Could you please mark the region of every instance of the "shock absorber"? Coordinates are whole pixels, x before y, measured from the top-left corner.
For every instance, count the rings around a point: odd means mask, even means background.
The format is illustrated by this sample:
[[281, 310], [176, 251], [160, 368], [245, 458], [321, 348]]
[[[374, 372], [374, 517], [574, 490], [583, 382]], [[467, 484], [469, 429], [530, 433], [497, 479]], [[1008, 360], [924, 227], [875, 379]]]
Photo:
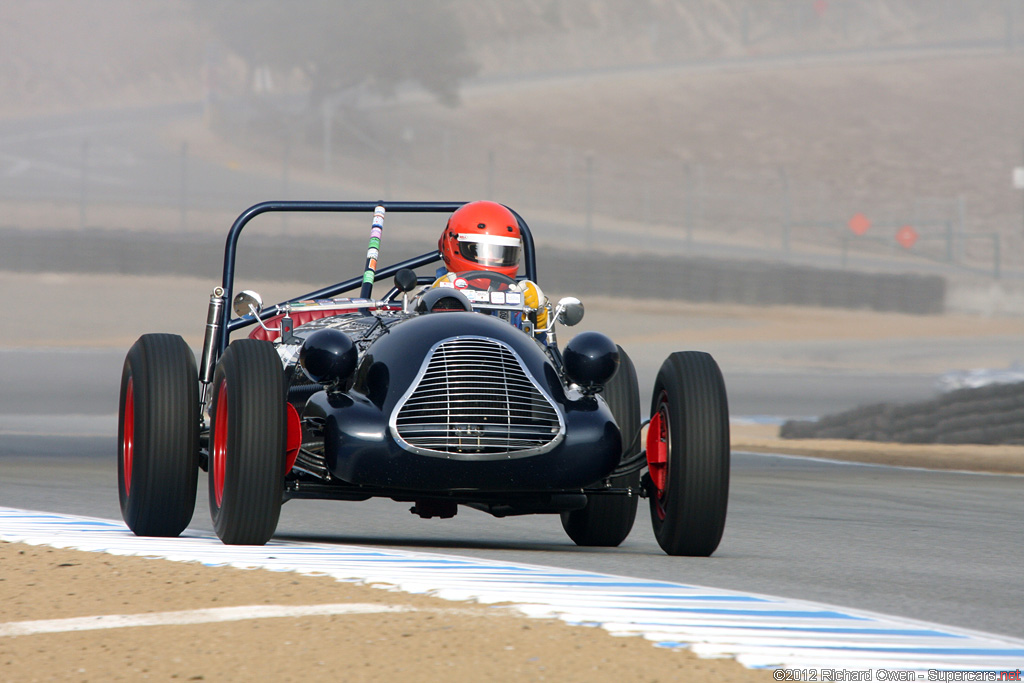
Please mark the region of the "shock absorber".
[[220, 285], [213, 289], [210, 299], [200, 367], [200, 400], [201, 406], [205, 406], [209, 397], [208, 396], [214, 373], [216, 346], [220, 331], [223, 310], [225, 303], [225, 290]]

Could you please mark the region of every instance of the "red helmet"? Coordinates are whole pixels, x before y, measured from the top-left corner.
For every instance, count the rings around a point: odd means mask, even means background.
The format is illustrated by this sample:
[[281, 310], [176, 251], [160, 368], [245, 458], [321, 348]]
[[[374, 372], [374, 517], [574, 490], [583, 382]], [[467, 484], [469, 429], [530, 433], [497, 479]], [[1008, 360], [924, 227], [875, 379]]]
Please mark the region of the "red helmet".
[[520, 229], [515, 215], [503, 205], [489, 201], [477, 201], [463, 205], [452, 214], [438, 243], [446, 268], [451, 272], [461, 272], [483, 270], [499, 272], [510, 277], [516, 277], [522, 245]]

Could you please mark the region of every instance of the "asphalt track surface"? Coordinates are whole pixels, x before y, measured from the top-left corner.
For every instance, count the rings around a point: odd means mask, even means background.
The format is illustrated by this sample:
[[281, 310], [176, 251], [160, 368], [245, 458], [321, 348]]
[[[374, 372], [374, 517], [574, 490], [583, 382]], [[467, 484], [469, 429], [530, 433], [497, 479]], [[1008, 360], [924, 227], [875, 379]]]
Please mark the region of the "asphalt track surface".
[[[729, 518], [721, 547], [710, 559], [668, 558], [656, 546], [644, 508], [632, 533], [620, 549], [576, 549], [553, 516], [497, 519], [466, 509], [452, 520], [421, 520], [407, 513], [408, 505], [379, 500], [357, 503], [294, 501], [285, 506], [278, 534], [280, 538], [416, 549], [707, 585], [818, 601], [1020, 637], [1024, 635], [1024, 593], [1021, 589], [1024, 478], [891, 469], [737, 453], [734, 457]], [[114, 454], [117, 385], [124, 350], [0, 350], [0, 505], [119, 519]], [[155, 142], [152, 131], [184, 111], [158, 108], [84, 117], [4, 124], [2, 131], [5, 197], [71, 203], [80, 198], [82, 157], [89, 156], [88, 201], [114, 201], [128, 193], [149, 204], [175, 205], [180, 199], [177, 152]], [[734, 368], [723, 362], [733, 415], [802, 416], [826, 414], [880, 399], [912, 400], [933, 394], [934, 375]], [[280, 180], [249, 178], [194, 158], [190, 162], [190, 207], [239, 207], [280, 193]], [[663, 356], [635, 359], [644, 397]], [[193, 525], [199, 529], [210, 529], [203, 476]], [[321, 196], [322, 189], [294, 184], [293, 195]], [[726, 349], [706, 349], [728, 360]], [[245, 186], [245, 196], [226, 189]], [[31, 331], [26, 329], [24, 347], [31, 343]]]
[[[817, 601], [1019, 637], [1024, 635], [1024, 592], [1020, 591], [1021, 543], [1020, 521], [1024, 518], [1024, 478], [898, 469], [734, 453], [729, 518], [721, 547], [712, 558], [669, 558], [655, 545], [644, 501], [632, 534], [619, 549], [575, 548], [553, 515], [498, 519], [467, 509], [451, 520], [421, 520], [407, 512], [408, 505], [384, 500], [359, 503], [292, 501], [284, 507], [277, 538], [413, 549], [697, 584]], [[118, 519], [113, 416], [122, 352], [111, 350], [18, 352], [0, 351], [0, 373], [6, 390], [0, 400], [0, 505]], [[807, 374], [784, 375], [788, 407], [804, 415], [858, 400], [858, 382], [867, 393], [878, 376], [837, 383]], [[768, 414], [779, 407], [767, 387], [780, 381], [779, 375], [726, 374], [734, 406], [746, 406], [745, 414]], [[210, 530], [203, 475], [193, 528]], [[640, 360], [641, 380], [652, 371]], [[906, 392], [914, 393], [913, 383], [899, 382]], [[41, 381], [38, 368], [49, 369]]]

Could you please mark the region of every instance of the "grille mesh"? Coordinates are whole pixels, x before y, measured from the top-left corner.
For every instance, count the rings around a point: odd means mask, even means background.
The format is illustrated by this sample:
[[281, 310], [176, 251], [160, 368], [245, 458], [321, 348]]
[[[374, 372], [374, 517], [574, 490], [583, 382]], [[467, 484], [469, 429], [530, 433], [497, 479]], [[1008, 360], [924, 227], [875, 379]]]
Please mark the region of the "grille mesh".
[[398, 438], [416, 451], [454, 455], [465, 454], [500, 456], [526, 455], [547, 450], [561, 439], [562, 429], [559, 413], [529, 377], [517, 357], [504, 344], [484, 338], [459, 338], [443, 342], [435, 348], [418, 382], [399, 407], [394, 423]]

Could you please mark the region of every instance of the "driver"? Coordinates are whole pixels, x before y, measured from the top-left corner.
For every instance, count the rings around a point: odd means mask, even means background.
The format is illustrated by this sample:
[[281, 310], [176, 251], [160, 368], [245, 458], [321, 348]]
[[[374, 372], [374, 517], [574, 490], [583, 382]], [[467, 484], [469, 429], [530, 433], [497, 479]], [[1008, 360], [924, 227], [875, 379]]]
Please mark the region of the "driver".
[[[474, 271], [487, 271], [514, 278], [517, 274], [522, 246], [520, 229], [516, 216], [506, 207], [493, 201], [475, 201], [464, 205], [452, 213], [437, 245], [445, 264], [433, 286], [457, 286], [457, 281], [467, 282], [460, 275]], [[547, 299], [535, 282], [521, 279], [517, 284], [523, 295], [524, 304], [535, 311], [534, 335], [547, 331]], [[483, 277], [476, 281], [469, 277], [468, 286], [487, 286]]]

